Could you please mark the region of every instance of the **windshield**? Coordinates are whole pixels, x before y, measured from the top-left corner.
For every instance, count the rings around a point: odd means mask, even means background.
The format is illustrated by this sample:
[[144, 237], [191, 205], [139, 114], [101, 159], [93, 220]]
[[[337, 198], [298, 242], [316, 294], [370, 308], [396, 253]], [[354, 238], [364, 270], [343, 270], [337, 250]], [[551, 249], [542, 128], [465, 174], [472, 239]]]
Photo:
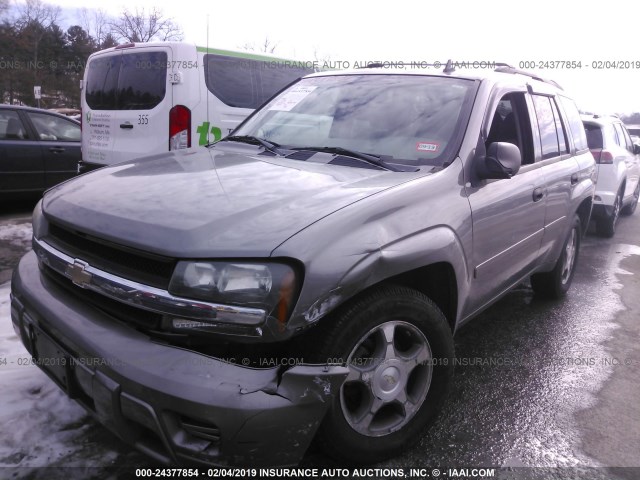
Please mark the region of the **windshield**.
[[254, 136], [288, 148], [311, 148], [338, 147], [379, 156], [393, 157], [395, 162], [404, 160], [414, 164], [441, 165], [446, 161], [460, 131], [465, 109], [470, 105], [475, 86], [474, 81], [455, 78], [414, 75], [346, 75], [306, 78], [293, 85], [273, 99], [246, 121], [233, 135]]

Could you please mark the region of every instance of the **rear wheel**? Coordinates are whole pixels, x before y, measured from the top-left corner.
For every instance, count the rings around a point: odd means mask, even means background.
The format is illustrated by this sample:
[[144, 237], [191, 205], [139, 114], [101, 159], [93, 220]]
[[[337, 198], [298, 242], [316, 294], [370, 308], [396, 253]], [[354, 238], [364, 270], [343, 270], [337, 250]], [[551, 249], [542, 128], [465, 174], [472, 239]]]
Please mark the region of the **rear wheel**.
[[560, 298], [565, 295], [571, 284], [575, 271], [579, 251], [581, 236], [581, 223], [579, 217], [575, 215], [571, 229], [565, 241], [562, 253], [553, 270], [549, 272], [538, 273], [531, 276], [531, 284], [535, 293], [547, 298]]
[[640, 196], [640, 181], [639, 181], [634, 191], [633, 196], [631, 202], [622, 209], [621, 213], [625, 215], [631, 215], [635, 212]]
[[328, 454], [341, 461], [349, 463], [364, 463], [377, 462], [397, 454], [415, 440], [423, 429], [435, 416], [442, 405], [453, 374], [453, 341], [451, 331], [443, 314], [432, 301], [420, 293], [404, 287], [383, 286], [362, 297], [349, 306], [323, 336], [319, 350], [330, 359], [342, 359], [350, 371], [319, 429], [318, 440]]
[[605, 215], [596, 219], [596, 233], [601, 236], [609, 238], [614, 236], [621, 209], [622, 199], [622, 191], [620, 191], [614, 200], [614, 204], [610, 215]]

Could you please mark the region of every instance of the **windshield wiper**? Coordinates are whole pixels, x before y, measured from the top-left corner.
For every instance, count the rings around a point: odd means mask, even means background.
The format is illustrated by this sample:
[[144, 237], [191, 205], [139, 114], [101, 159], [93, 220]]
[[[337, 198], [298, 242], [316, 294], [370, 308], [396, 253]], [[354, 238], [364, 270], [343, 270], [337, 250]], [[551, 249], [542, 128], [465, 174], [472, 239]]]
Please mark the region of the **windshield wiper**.
[[[291, 150], [304, 150], [329, 153], [333, 153], [339, 155], [343, 155], [362, 160], [370, 164], [375, 165], [384, 169], [397, 172], [406, 170], [397, 166], [388, 164], [382, 159], [382, 157], [337, 146], [332, 147], [328, 147], [299, 147], [291, 148]], [[386, 157], [391, 159], [394, 157]]]
[[280, 145], [255, 136], [247, 135], [232, 135], [234, 136], [229, 136], [222, 139], [218, 142], [227, 141], [232, 141], [262, 146], [266, 150], [270, 152], [279, 156], [283, 156], [283, 154], [278, 148]]

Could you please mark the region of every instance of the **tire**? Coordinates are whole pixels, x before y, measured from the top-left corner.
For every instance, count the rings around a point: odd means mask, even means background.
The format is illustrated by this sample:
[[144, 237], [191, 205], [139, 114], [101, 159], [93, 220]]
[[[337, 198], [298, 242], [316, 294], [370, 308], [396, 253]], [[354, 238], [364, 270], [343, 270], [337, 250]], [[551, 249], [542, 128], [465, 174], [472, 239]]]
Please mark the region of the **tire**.
[[564, 296], [570, 288], [577, 263], [581, 239], [581, 222], [579, 217], [575, 214], [572, 226], [563, 245], [563, 249], [561, 254], [552, 271], [548, 272], [538, 273], [531, 276], [531, 284], [534, 291], [537, 295], [546, 298], [558, 299]]
[[596, 233], [600, 236], [607, 238], [610, 238], [614, 236], [621, 209], [622, 201], [622, 190], [620, 190], [614, 201], [613, 210], [611, 215], [600, 217], [596, 219]]
[[637, 207], [640, 196], [640, 181], [639, 181], [634, 191], [633, 196], [631, 202], [624, 207], [621, 212], [623, 215], [628, 216], [632, 215], [635, 211]]
[[319, 429], [317, 439], [327, 454], [339, 461], [350, 464], [361, 464], [377, 462], [396, 455], [417, 439], [424, 428], [431, 423], [443, 404], [453, 376], [454, 345], [451, 330], [444, 315], [430, 299], [415, 290], [398, 286], [385, 285], [369, 292], [343, 308], [329, 328], [325, 328], [315, 349], [325, 358], [344, 360], [350, 372], [332, 403]]

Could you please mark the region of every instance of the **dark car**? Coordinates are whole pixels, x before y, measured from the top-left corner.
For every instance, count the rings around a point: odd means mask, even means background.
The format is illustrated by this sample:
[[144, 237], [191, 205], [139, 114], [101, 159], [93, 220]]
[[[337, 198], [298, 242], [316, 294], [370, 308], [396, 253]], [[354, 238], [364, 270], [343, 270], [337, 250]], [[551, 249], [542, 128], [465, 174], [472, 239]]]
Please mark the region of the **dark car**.
[[81, 157], [81, 132], [80, 123], [63, 115], [31, 107], [0, 105], [0, 194], [39, 193], [76, 175], [78, 163]]

